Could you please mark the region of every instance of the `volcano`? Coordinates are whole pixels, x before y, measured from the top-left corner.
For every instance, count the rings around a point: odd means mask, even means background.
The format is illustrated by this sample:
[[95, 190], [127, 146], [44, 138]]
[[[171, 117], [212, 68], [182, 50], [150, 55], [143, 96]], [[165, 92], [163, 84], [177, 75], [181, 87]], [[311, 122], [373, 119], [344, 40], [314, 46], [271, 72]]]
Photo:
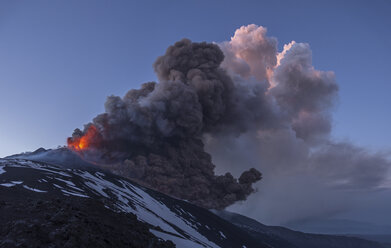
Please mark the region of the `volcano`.
[[356, 248], [385, 248], [382, 244], [357, 238], [327, 235], [315, 235], [292, 231], [286, 228], [265, 226], [249, 218], [235, 214], [222, 211], [211, 211], [182, 200], [174, 198], [142, 186], [128, 179], [118, 176], [82, 161], [72, 150], [62, 148], [53, 150], [38, 149], [34, 152], [15, 155], [0, 160], [0, 220], [2, 224], [0, 230], [0, 247], [73, 247], [77, 246], [94, 247], [250, 247], [258, 248], [269, 247], [283, 248], [315, 247]]

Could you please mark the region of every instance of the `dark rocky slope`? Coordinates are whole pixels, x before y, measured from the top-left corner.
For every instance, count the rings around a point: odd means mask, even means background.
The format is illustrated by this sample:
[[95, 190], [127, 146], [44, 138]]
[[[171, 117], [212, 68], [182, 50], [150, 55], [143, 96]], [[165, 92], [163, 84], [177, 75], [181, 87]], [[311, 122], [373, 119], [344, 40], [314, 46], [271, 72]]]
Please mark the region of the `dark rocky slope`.
[[382, 248], [389, 247], [376, 242], [354, 237], [331, 235], [313, 234], [294, 231], [284, 227], [274, 226], [266, 226], [252, 219], [242, 215], [225, 211], [213, 211], [218, 215], [224, 219], [247, 231], [253, 238], [267, 243], [272, 247], [297, 248]]
[[0, 239], [11, 247], [17, 245], [21, 247], [74, 247], [75, 242], [81, 242], [84, 246], [77, 247], [129, 247], [170, 247], [170, 242], [158, 242], [158, 240], [172, 240], [176, 247], [233, 247], [262, 248], [268, 246], [257, 241], [238, 227], [224, 220], [207, 210], [138, 185], [124, 178], [94, 168], [72, 169], [46, 163], [21, 159], [0, 159], [0, 203], [2, 201], [0, 222], [2, 227]]
[[185, 201], [179, 200], [141, 186], [129, 180], [98, 169], [94, 166], [84, 165], [80, 168], [73, 163], [68, 164], [70, 160], [62, 164], [56, 158], [50, 163], [13, 157], [9, 159], [0, 159], [0, 247], [174, 247], [203, 247], [216, 248], [220, 247], [263, 248], [384, 248], [381, 244], [356, 238], [327, 235], [307, 234], [290, 230], [286, 228], [265, 226], [252, 219], [236, 214], [224, 212], [212, 212]]
[[92, 247], [96, 248], [111, 247], [123, 248], [128, 247], [140, 248], [147, 247], [165, 248], [176, 247], [171, 241], [163, 241], [154, 236], [149, 230], [150, 226], [148, 224], [138, 221], [136, 215], [129, 213], [116, 213], [104, 207], [102, 203], [95, 200], [77, 197], [53, 198], [37, 193], [28, 194], [19, 190], [4, 191], [0, 189], [1, 196], [0, 207], [0, 247], [6, 248], [23, 247], [39, 248], [42, 247], [62, 248], [83, 247]]

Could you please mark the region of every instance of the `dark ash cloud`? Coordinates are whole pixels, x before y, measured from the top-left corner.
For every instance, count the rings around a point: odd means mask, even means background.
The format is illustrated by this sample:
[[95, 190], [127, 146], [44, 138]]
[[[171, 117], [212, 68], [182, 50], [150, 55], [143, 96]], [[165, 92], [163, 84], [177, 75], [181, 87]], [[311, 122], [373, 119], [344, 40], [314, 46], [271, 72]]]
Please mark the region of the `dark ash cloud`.
[[220, 66], [224, 58], [223, 53], [217, 45], [208, 43], [194, 43], [189, 40], [185, 39], [169, 47], [164, 55], [156, 60], [154, 67], [159, 79], [159, 83], [150, 82], [142, 85], [140, 90], [132, 89], [122, 98], [115, 96], [110, 96], [105, 103], [105, 113], [97, 116], [92, 123], [88, 124], [83, 132], [77, 130], [69, 142], [86, 135], [91, 125], [98, 130], [90, 140], [89, 148], [84, 152], [87, 157], [99, 154], [106, 163], [112, 163], [108, 167], [117, 172], [163, 192], [180, 198], [186, 199], [206, 208], [223, 208], [239, 200], [245, 200], [248, 195], [254, 191], [252, 184], [261, 179], [261, 173], [254, 169], [247, 170], [237, 180], [229, 173], [218, 176], [214, 174], [214, 165], [211, 161], [211, 156], [205, 152], [202, 137], [203, 133], [221, 130], [227, 125], [235, 127], [233, 116], [240, 114], [234, 107], [234, 85], [232, 80]]
[[[130, 90], [124, 97], [110, 96], [105, 103], [105, 113], [99, 115], [81, 131], [76, 131], [70, 141], [74, 141], [87, 134], [92, 125], [98, 131], [91, 136], [89, 146], [81, 154], [88, 159], [99, 159], [106, 168], [163, 192], [190, 201], [207, 208], [224, 208], [247, 198], [246, 204], [237, 203], [231, 208], [275, 225], [298, 219], [331, 216], [353, 208], [357, 199], [383, 187], [388, 179], [391, 164], [384, 154], [369, 152], [348, 142], [334, 141], [330, 135], [332, 127], [332, 111], [338, 98], [338, 86], [333, 72], [316, 70], [312, 64], [312, 53], [308, 44], [292, 42], [284, 46], [283, 51], [278, 52], [276, 38], [268, 37], [266, 28], [248, 24], [237, 30], [230, 41], [219, 43], [197, 43], [184, 39], [169, 47], [164, 55], [156, 59], [154, 66], [159, 81], [146, 83], [139, 89]], [[254, 183], [261, 180], [260, 170], [263, 174], [263, 179], [258, 185], [258, 192], [254, 193]]]

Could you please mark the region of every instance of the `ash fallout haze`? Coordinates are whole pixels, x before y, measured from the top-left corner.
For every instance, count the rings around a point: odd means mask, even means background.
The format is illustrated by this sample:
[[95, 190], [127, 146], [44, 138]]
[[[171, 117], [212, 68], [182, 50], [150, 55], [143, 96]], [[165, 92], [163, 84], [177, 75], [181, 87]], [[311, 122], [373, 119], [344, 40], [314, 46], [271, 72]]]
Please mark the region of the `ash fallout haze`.
[[[148, 187], [205, 208], [236, 212], [270, 225], [282, 225], [309, 232], [344, 234], [378, 234], [391, 235], [391, 175], [390, 90], [391, 22], [389, 1], [320, 1], [308, 1], [240, 1], [209, 2], [153, 1], [134, 2], [122, 1], [1, 1], [0, 9], [0, 157], [40, 148], [54, 148], [64, 145], [83, 160]], [[357, 231], [364, 224], [368, 229]]]

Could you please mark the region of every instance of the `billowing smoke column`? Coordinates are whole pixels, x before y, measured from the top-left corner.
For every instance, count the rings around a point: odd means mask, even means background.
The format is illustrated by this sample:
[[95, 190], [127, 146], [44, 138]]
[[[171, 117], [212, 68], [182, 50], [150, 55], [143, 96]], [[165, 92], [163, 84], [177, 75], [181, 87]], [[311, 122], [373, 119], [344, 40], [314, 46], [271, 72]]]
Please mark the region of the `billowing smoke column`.
[[237, 129], [235, 122], [241, 122], [241, 112], [236, 106], [236, 101], [240, 100], [240, 96], [236, 94], [233, 81], [220, 66], [225, 56], [217, 45], [206, 43], [193, 43], [185, 38], [167, 49], [166, 54], [157, 59], [154, 66], [160, 82], [156, 83], [152, 82], [143, 84], [140, 89], [130, 91], [122, 98], [114, 96], [109, 97], [105, 105], [106, 112], [94, 118], [93, 122], [87, 125], [82, 133], [78, 128], [67, 142], [70, 147], [78, 151], [88, 146], [86, 153], [97, 152], [107, 161], [114, 159], [121, 161], [115, 169], [125, 176], [133, 178], [162, 192], [190, 201], [207, 208], [223, 208], [239, 200], [245, 200], [248, 195], [254, 191], [252, 184], [261, 179], [261, 173], [254, 169], [243, 172], [237, 181], [230, 173], [219, 176], [215, 175], [210, 155], [204, 151], [202, 135], [208, 132], [217, 132], [225, 130], [225, 125]]
[[[249, 197], [245, 204], [235, 204], [229, 210], [241, 212], [273, 225], [303, 220], [340, 216], [349, 211], [358, 212], [358, 206], [373, 205], [384, 206], [384, 199], [374, 197], [379, 191], [390, 190], [390, 172], [391, 164], [386, 154], [374, 153], [345, 141], [336, 141], [330, 137], [332, 123], [331, 114], [337, 97], [338, 89], [333, 72], [317, 71], [312, 64], [312, 53], [308, 44], [292, 42], [284, 46], [283, 51], [278, 52], [276, 39], [267, 36], [265, 28], [254, 25], [247, 25], [237, 30], [231, 40], [219, 44], [225, 56], [222, 66], [234, 81], [236, 96], [240, 95], [235, 105], [243, 110], [248, 124], [239, 135], [231, 133], [207, 133], [204, 138], [206, 151], [211, 154], [218, 173], [229, 170], [233, 175], [237, 175], [240, 170], [252, 167], [262, 170], [263, 178], [257, 193]], [[387, 212], [382, 216], [389, 216]]]
[[[123, 98], [110, 96], [105, 104], [106, 112], [98, 116], [81, 131], [77, 129], [68, 142], [73, 149], [82, 152], [84, 156], [99, 154], [104, 161], [111, 161], [110, 169], [122, 175], [133, 178], [156, 189], [208, 208], [223, 208], [245, 198], [254, 191], [251, 185], [261, 179], [261, 174], [254, 167], [261, 170], [264, 176], [257, 193], [251, 195], [244, 205], [236, 204], [231, 208], [271, 224], [281, 224], [287, 221], [333, 215], [354, 206], [357, 199], [365, 199], [366, 193], [377, 190], [385, 186], [391, 163], [384, 154], [370, 152], [347, 142], [337, 142], [329, 137], [332, 125], [331, 112], [339, 90], [333, 72], [317, 71], [312, 65], [312, 53], [308, 44], [292, 42], [284, 46], [283, 52], [278, 52], [276, 39], [266, 35], [266, 29], [255, 25], [247, 25], [237, 30], [230, 41], [217, 44], [195, 43], [185, 39], [168, 48], [165, 54], [157, 59], [154, 65], [159, 81], [143, 84], [140, 89], [129, 91]], [[218, 174], [229, 171], [240, 179], [235, 179], [230, 173], [220, 176], [214, 175], [215, 163]]]

